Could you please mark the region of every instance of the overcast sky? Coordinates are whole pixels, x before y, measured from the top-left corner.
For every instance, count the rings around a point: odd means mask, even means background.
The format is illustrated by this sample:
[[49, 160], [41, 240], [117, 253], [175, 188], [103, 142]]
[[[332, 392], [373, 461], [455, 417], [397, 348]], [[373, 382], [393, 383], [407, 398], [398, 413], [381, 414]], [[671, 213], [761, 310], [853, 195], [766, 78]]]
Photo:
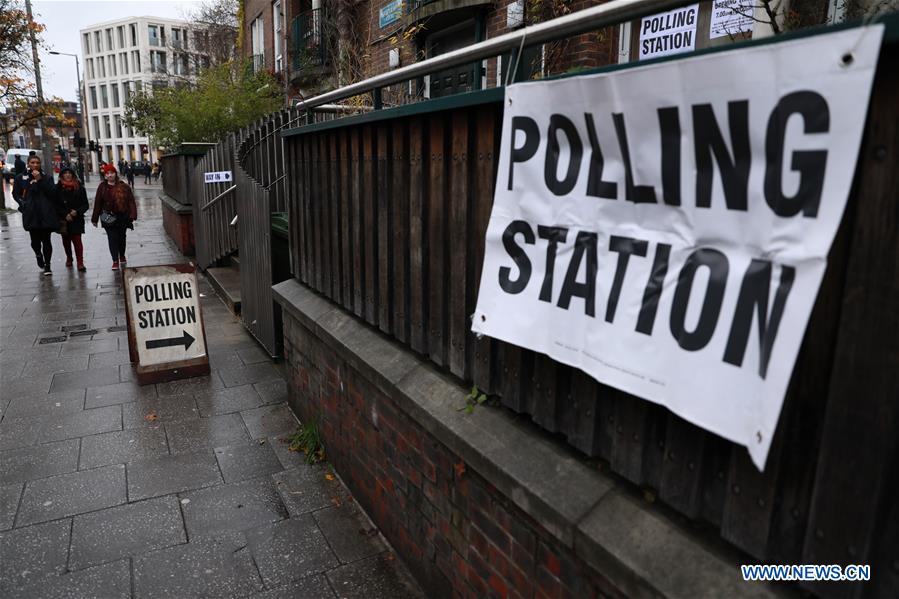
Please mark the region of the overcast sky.
[[[84, 63], [80, 48], [79, 31], [96, 23], [134, 16], [151, 16], [174, 18], [183, 18], [188, 10], [199, 0], [155, 0], [151, 1], [137, 0], [31, 0], [36, 21], [47, 26], [43, 36], [45, 42], [51, 49], [79, 55], [83, 77]], [[69, 56], [48, 55], [44, 50], [41, 54], [42, 77], [45, 97], [57, 96], [72, 101], [77, 101], [77, 80], [75, 70], [75, 59]]]

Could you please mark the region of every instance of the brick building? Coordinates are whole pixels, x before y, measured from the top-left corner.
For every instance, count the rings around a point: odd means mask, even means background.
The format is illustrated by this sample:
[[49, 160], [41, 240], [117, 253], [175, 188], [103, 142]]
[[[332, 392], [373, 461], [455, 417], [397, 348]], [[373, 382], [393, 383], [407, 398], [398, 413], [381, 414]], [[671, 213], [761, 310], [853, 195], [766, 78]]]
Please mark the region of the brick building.
[[[266, 69], [277, 76], [293, 101], [513, 31], [600, 4], [600, 0], [335, 0], [246, 0], [244, 4], [243, 53], [259, 69]], [[600, 66], [658, 57], [768, 35], [773, 31], [768, 18], [753, 0], [709, 0], [687, 7], [555, 42], [525, 48], [516, 63], [518, 79], [531, 79]], [[384, 91], [384, 105], [501, 85], [509, 79], [509, 55], [454, 68]], [[842, 20], [838, 0], [792, 0], [788, 22], [779, 17], [776, 30]]]

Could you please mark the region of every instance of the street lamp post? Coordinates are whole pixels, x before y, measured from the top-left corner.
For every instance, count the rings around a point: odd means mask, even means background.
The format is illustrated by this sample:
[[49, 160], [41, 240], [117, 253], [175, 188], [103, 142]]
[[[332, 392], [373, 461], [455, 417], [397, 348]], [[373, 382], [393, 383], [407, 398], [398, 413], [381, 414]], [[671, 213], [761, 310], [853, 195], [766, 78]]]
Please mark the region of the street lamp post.
[[[81, 127], [84, 133], [82, 136], [83, 141], [89, 139], [89, 133], [88, 120], [85, 113], [84, 93], [80, 73], [80, 62], [77, 54], [68, 53], [56, 51], [50, 51], [50, 55], [62, 55], [74, 57], [76, 64], [76, 76], [78, 81], [79, 95], [79, 110], [81, 117]], [[85, 180], [89, 182], [90, 169], [84, 165], [82, 154], [82, 147], [77, 147], [78, 160], [84, 173]]]

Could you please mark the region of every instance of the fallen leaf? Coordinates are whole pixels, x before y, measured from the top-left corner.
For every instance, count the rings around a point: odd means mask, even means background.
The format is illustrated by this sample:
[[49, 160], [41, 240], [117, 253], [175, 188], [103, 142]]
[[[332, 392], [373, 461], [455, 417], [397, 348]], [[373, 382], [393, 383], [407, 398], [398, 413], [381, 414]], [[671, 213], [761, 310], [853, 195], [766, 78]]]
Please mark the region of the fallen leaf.
[[326, 473], [325, 475], [325, 479], [329, 481], [331, 481], [335, 480], [335, 479], [334, 475], [330, 473]]
[[158, 418], [157, 414], [154, 412], [150, 412], [143, 418], [148, 421], [156, 421]]

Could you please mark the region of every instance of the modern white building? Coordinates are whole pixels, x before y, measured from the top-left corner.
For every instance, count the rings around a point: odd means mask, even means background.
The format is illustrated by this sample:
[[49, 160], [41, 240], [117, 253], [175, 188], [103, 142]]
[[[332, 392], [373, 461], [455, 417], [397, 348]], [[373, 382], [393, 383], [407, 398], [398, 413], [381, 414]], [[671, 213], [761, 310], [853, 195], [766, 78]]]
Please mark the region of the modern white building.
[[195, 77], [199, 68], [209, 66], [209, 59], [198, 50], [203, 47], [203, 31], [194, 29], [185, 21], [144, 16], [103, 22], [80, 31], [84, 71], [85, 116], [89, 130], [88, 139], [100, 141], [101, 159], [116, 164], [121, 160], [156, 161], [160, 155], [147, 138], [141, 136], [123, 124], [125, 103], [132, 94], [143, 89], [175, 84]]

